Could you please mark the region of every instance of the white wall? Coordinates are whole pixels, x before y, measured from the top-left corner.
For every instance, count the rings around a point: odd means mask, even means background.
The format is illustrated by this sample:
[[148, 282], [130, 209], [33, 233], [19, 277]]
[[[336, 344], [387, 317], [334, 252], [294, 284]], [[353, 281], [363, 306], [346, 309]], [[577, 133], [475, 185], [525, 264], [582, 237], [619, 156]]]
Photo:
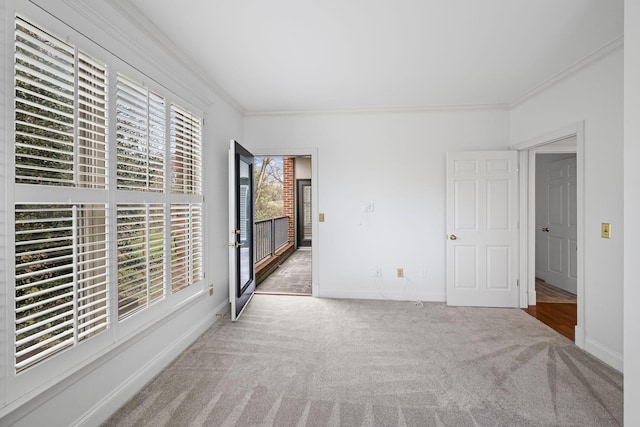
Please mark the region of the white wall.
[[640, 251], [640, 168], [638, 164], [640, 157], [640, 88], [640, 3], [635, 0], [625, 0], [625, 31], [624, 90], [625, 94], [624, 111], [624, 200], [625, 204], [624, 279], [624, 323], [625, 327], [624, 338], [624, 367], [625, 425], [640, 425], [640, 389], [640, 311], [637, 306], [640, 299], [640, 290], [638, 270], [638, 255]]
[[311, 179], [312, 175], [311, 166], [311, 159], [307, 157], [299, 157], [295, 159], [295, 179]]
[[[513, 145], [582, 121], [585, 125], [584, 171], [585, 175], [584, 201], [585, 217], [584, 221], [585, 291], [585, 349], [617, 367], [622, 367], [623, 335], [623, 189], [623, 54], [621, 48], [514, 107], [510, 115], [510, 139]], [[612, 224], [612, 239], [600, 239], [600, 225], [604, 221]]]
[[[318, 272], [318, 296], [333, 297], [445, 301], [445, 152], [450, 151], [504, 149], [508, 148], [508, 112], [499, 110], [491, 111], [464, 111], [372, 113], [260, 116], [249, 116], [244, 118], [244, 145], [259, 152], [267, 148], [318, 147], [318, 180], [312, 184], [319, 197], [318, 210], [326, 216], [314, 238], [314, 251], [319, 251]], [[404, 268], [406, 279], [395, 278], [395, 272], [398, 267]], [[382, 268], [382, 277], [374, 278], [370, 274], [373, 268]], [[374, 213], [363, 213], [363, 207], [368, 204], [374, 204]]]
[[[79, 0], [35, 0], [49, 12], [112, 52], [117, 52], [120, 58], [193, 104], [205, 117], [204, 133], [205, 229], [205, 287], [176, 309], [154, 323], [145, 325], [93, 357], [88, 365], [62, 374], [54, 381], [14, 401], [7, 401], [4, 381], [0, 381], [0, 425], [32, 426], [41, 425], [67, 426], [77, 424], [98, 425], [127, 400], [218, 319], [228, 311], [228, 258], [226, 245], [228, 216], [227, 195], [228, 190], [227, 155], [230, 138], [242, 140], [242, 125], [241, 114], [218, 94], [212, 91], [211, 86], [193, 73], [179, 60], [143, 34], [128, 26], [128, 22], [105, 2], [89, 5]], [[48, 20], [45, 12], [39, 12], [24, 0], [9, 0], [0, 6], [3, 23], [8, 22], [7, 32], [11, 41], [14, 7], [21, 12], [29, 10], [28, 18]], [[11, 58], [12, 42], [0, 44], [1, 58]], [[8, 350], [2, 351], [2, 356], [10, 353], [12, 345], [3, 332], [0, 341]], [[0, 118], [7, 116], [3, 98], [3, 104], [0, 108]], [[5, 252], [5, 240], [0, 240], [0, 254]], [[2, 297], [0, 311], [4, 314], [6, 300]], [[209, 285], [214, 285], [214, 296], [209, 296]], [[2, 84], [4, 85], [6, 67], [2, 68]], [[0, 202], [3, 212], [6, 199], [1, 197]], [[7, 143], [3, 130], [3, 147]], [[8, 357], [2, 357], [3, 368]], [[1, 60], [0, 66], [5, 66], [7, 61]]]

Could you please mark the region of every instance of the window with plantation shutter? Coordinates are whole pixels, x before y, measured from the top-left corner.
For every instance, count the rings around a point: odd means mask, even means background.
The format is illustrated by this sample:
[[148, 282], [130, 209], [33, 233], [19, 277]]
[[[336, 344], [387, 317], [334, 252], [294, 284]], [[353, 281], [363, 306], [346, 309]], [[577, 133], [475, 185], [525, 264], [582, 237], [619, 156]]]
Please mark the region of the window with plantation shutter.
[[164, 169], [166, 153], [165, 129], [166, 123], [165, 100], [145, 87], [119, 74], [117, 80], [116, 120], [117, 126], [117, 185], [119, 189], [151, 191], [164, 192]]
[[171, 190], [173, 193], [188, 194], [201, 194], [202, 190], [201, 152], [202, 138], [202, 119], [183, 108], [176, 105], [171, 105], [171, 157], [172, 162], [171, 171]]
[[16, 22], [15, 57], [15, 88], [16, 182], [23, 183], [54, 185], [74, 185], [74, 121], [75, 89], [74, 80], [75, 52], [73, 47], [18, 18]]
[[202, 255], [202, 205], [197, 203], [195, 204], [171, 204], [171, 286], [174, 293], [198, 281], [202, 280], [203, 276]]
[[106, 329], [108, 324], [108, 275], [107, 232], [106, 209], [104, 205], [36, 204], [20, 204], [15, 207], [16, 272], [15, 293], [15, 370], [20, 371], [58, 351], [71, 346]]
[[165, 279], [164, 266], [165, 228], [164, 204], [128, 204], [118, 205], [117, 212], [118, 279], [118, 316], [121, 320], [145, 308], [164, 297], [164, 283]]
[[[15, 26], [14, 105], [15, 110], [14, 181], [20, 187], [14, 194], [15, 269], [14, 298], [14, 353], [15, 371], [20, 372], [59, 352], [107, 330], [109, 325], [109, 276], [108, 211], [106, 203], [95, 203], [107, 200], [108, 172], [107, 156], [108, 100], [108, 77], [106, 64], [52, 34], [16, 16]], [[94, 193], [73, 197], [76, 188], [90, 189]], [[88, 203], [70, 203], [71, 198], [82, 200], [86, 195], [94, 202]]]
[[[107, 75], [105, 65], [46, 32], [18, 18], [16, 22], [15, 71], [15, 143], [16, 183], [102, 188], [106, 186]], [[76, 65], [78, 75], [76, 84]]]
[[[73, 31], [61, 38], [17, 15], [15, 19], [14, 101], [7, 106], [14, 119], [14, 145], [0, 162], [14, 165], [7, 178], [14, 186], [4, 197], [9, 207], [6, 217], [12, 222], [7, 234], [9, 259], [14, 259], [15, 280], [6, 283], [6, 310], [0, 316], [8, 321], [6, 360], [1, 376], [13, 381], [7, 388], [10, 399], [20, 395], [14, 384], [38, 387], [73, 370], [76, 362], [98, 355], [120, 339], [158, 320], [203, 289], [193, 285], [203, 281], [202, 118], [174, 103], [175, 94], [84, 38], [81, 50], [73, 41]], [[125, 75], [129, 71], [145, 79], [153, 89]], [[112, 63], [120, 73], [112, 72]]]

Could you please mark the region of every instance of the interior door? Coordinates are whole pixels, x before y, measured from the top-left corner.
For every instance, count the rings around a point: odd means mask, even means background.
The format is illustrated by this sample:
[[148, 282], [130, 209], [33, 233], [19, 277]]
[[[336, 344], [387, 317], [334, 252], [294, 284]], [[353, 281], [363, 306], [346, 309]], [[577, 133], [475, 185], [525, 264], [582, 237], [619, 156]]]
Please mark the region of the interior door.
[[517, 307], [519, 299], [517, 278], [518, 218], [518, 188], [517, 151], [489, 151], [485, 152], [469, 152], [447, 153], [447, 211], [446, 218], [448, 234], [447, 239], [447, 304], [461, 306]]
[[544, 280], [549, 283], [572, 293], [577, 294], [577, 177], [576, 156], [552, 162], [544, 170], [544, 202], [547, 208], [540, 228], [537, 232], [543, 246], [546, 257], [544, 261]]
[[229, 153], [229, 226], [230, 230], [229, 253], [230, 266], [229, 271], [229, 294], [231, 305], [231, 317], [233, 321], [237, 320], [251, 298], [255, 290], [254, 241], [254, 182], [253, 178], [254, 156], [237, 142], [232, 140]]

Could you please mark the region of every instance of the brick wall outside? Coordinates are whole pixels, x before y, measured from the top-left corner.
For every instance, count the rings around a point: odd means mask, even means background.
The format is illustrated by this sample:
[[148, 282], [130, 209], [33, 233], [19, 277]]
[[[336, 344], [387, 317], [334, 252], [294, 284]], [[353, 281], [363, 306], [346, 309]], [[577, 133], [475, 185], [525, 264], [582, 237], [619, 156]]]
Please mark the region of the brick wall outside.
[[284, 177], [283, 182], [283, 199], [284, 215], [288, 217], [288, 242], [295, 242], [295, 164], [295, 158], [283, 158], [283, 173]]

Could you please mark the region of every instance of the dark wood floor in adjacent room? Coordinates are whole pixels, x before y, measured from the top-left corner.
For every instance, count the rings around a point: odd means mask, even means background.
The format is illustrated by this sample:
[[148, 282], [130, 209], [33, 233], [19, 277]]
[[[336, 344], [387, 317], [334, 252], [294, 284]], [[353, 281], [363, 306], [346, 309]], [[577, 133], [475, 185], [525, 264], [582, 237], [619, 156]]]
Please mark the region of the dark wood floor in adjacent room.
[[547, 325], [569, 339], [575, 342], [575, 326], [577, 323], [577, 310], [576, 295], [570, 293], [547, 283], [540, 279], [536, 279], [536, 285], [537, 305], [529, 307], [523, 310]]
[[575, 326], [577, 322], [577, 304], [573, 303], [547, 303], [541, 302], [534, 306], [530, 306], [523, 310], [547, 325], [569, 339], [575, 342]]

